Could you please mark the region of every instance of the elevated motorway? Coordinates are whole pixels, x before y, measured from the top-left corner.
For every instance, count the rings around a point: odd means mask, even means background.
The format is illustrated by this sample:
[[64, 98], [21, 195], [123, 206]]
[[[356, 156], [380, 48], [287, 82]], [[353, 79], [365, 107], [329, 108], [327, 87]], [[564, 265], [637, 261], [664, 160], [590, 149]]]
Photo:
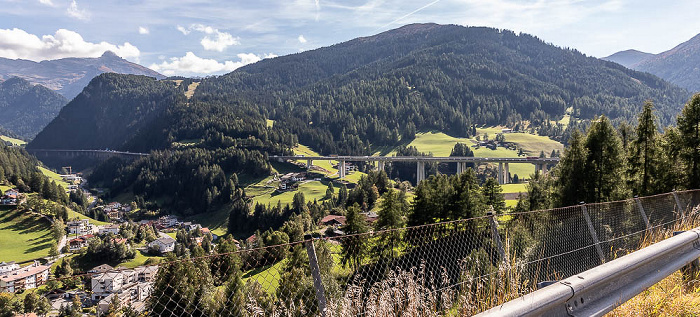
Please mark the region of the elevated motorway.
[[114, 157], [119, 157], [128, 160], [134, 160], [148, 155], [148, 153], [142, 153], [106, 150], [78, 150], [56, 149], [26, 149], [26, 151], [38, 157], [44, 157], [48, 156], [59, 157], [89, 157], [104, 160]]
[[467, 163], [498, 163], [498, 179], [499, 183], [504, 184], [510, 183], [509, 163], [527, 163], [535, 165], [537, 169], [546, 174], [548, 165], [555, 165], [559, 162], [559, 158], [520, 157], [508, 158], [466, 157], [436, 157], [414, 156], [308, 156], [296, 155], [298, 156], [270, 156], [270, 160], [276, 160], [282, 162], [290, 160], [307, 160], [307, 166], [312, 166], [314, 160], [330, 160], [339, 162], [338, 167], [340, 178], [344, 178], [346, 174], [346, 162], [377, 162], [377, 168], [383, 170], [386, 162], [415, 162], [417, 165], [417, 183], [425, 178], [425, 163], [441, 163], [452, 162], [457, 163], [457, 172], [460, 173], [464, 171]]

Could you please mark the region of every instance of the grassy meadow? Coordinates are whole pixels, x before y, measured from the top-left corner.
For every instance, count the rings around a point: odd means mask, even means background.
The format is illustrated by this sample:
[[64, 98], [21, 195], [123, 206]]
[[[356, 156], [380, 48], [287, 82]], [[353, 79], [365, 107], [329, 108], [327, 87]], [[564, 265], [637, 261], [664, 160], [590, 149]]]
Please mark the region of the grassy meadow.
[[2, 135], [0, 135], [0, 140], [11, 143], [14, 145], [20, 145], [18, 146], [26, 145], [27, 142], [25, 141], [9, 137]]
[[20, 211], [13, 207], [0, 207], [0, 262], [5, 261], [5, 262], [12, 261], [23, 262], [48, 256], [49, 251], [54, 241], [51, 232], [51, 225], [48, 220], [38, 216], [22, 214]]

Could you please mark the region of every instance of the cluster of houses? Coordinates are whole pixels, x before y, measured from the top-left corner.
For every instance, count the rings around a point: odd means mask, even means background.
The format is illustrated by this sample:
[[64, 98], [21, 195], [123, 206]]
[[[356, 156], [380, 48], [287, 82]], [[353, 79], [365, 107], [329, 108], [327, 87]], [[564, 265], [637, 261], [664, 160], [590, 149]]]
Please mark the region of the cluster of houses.
[[281, 191], [296, 190], [298, 187], [298, 183], [303, 181], [307, 179], [307, 174], [303, 172], [297, 173], [288, 173], [279, 177], [280, 183], [277, 191]]
[[97, 206], [97, 208], [101, 208], [105, 214], [111, 221], [124, 222], [126, 213], [130, 212], [132, 209], [131, 205], [123, 205], [118, 202], [112, 202], [108, 204], [103, 206]]
[[138, 311], [142, 311], [145, 306], [145, 301], [152, 291], [155, 278], [158, 271], [158, 266], [152, 266], [138, 267], [133, 269], [119, 268], [115, 269], [108, 265], [102, 264], [88, 272], [94, 274], [91, 279], [92, 300], [97, 303], [97, 310], [99, 314], [107, 312], [110, 304], [115, 298], [122, 305], [128, 305]]
[[90, 223], [88, 219], [79, 219], [81, 220], [70, 221], [65, 224], [68, 231], [69, 235], [75, 235], [76, 237], [68, 241], [68, 246], [71, 251], [76, 251], [88, 245], [88, 240], [96, 235], [101, 235], [112, 234], [116, 235], [120, 233], [120, 228], [118, 224], [110, 224], [99, 226]]
[[50, 269], [50, 265], [41, 265], [37, 260], [32, 264], [25, 267], [21, 267], [13, 261], [8, 263], [4, 262], [0, 263], [0, 292], [10, 292], [12, 293], [39, 287], [45, 284], [49, 277]]
[[21, 194], [17, 189], [7, 189], [0, 198], [0, 205], [16, 205], [21, 204], [24, 200], [25, 199], [25, 195]]

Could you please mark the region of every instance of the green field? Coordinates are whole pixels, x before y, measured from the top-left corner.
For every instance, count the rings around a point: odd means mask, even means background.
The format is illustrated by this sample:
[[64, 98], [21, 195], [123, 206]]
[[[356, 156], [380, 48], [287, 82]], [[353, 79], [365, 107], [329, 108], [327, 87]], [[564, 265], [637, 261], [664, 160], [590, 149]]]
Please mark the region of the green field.
[[14, 208], [0, 207], [0, 262], [5, 261], [12, 261], [23, 262], [48, 256], [49, 251], [54, 241], [51, 234], [51, 226], [49, 222], [43, 218], [38, 216], [24, 215]]
[[[443, 133], [437, 133], [430, 132], [426, 133], [418, 133], [409, 146], [415, 146], [420, 152], [431, 153], [435, 156], [449, 156], [455, 144], [459, 142], [471, 145], [476, 144], [474, 139], [452, 137]], [[522, 133], [512, 133], [506, 135], [506, 141], [512, 138], [511, 142], [515, 142], [526, 151], [537, 152], [548, 149], [547, 154], [553, 149], [563, 149], [561, 144], [548, 138]], [[495, 151], [484, 147], [477, 148], [479, 149], [472, 148], [475, 157], [491, 157], [495, 158], [512, 157], [518, 157], [517, 151], [499, 147]], [[512, 175], [518, 174], [519, 178], [523, 179], [527, 178], [534, 173], [535, 169], [534, 165], [523, 163], [517, 164], [509, 164], [509, 170]], [[501, 128], [488, 128], [486, 129], [476, 129], [480, 133], [488, 133], [490, 138], [495, 137], [496, 131], [500, 132]], [[394, 155], [396, 151], [391, 151], [387, 155]]]
[[41, 171], [41, 172], [51, 180], [56, 182], [58, 184], [67, 189], [69, 184], [63, 180], [61, 176], [59, 174], [40, 166], [38, 167]]
[[528, 184], [522, 183], [518, 184], [507, 184], [501, 185], [502, 189], [503, 189], [503, 193], [514, 193], [527, 192], [526, 185]]
[[[273, 189], [266, 193], [256, 196], [253, 200], [254, 204], [258, 203], [265, 205], [276, 205], [279, 200], [283, 206], [292, 203], [294, 195], [299, 192], [304, 194], [306, 201], [312, 201], [315, 199], [320, 201], [325, 195], [328, 185], [318, 181], [308, 181], [300, 185], [297, 191], [288, 191], [280, 193]], [[273, 186], [277, 187], [276, 182], [273, 182]]]
[[119, 264], [119, 266], [123, 266], [129, 268], [133, 268], [141, 266], [143, 266], [148, 259], [153, 259], [158, 261], [162, 259], [163, 259], [163, 257], [146, 255], [141, 252], [137, 250], [135, 258], [126, 262]]
[[274, 293], [279, 286], [280, 278], [281, 278], [280, 274], [288, 260], [287, 257], [273, 265], [255, 269], [247, 272], [243, 275], [243, 283], [245, 283], [250, 279], [255, 281], [259, 283], [263, 289], [270, 293]]
[[98, 225], [105, 225], [110, 223], [96, 220], [84, 215], [72, 210], [73, 209], [69, 209], [68, 212], [68, 219], [73, 219], [77, 218], [82, 219], [88, 219], [91, 224]]
[[24, 145], [28, 142], [25, 142], [25, 141], [13, 138], [2, 135], [0, 135], [0, 140], [1, 140], [12, 143], [14, 145]]

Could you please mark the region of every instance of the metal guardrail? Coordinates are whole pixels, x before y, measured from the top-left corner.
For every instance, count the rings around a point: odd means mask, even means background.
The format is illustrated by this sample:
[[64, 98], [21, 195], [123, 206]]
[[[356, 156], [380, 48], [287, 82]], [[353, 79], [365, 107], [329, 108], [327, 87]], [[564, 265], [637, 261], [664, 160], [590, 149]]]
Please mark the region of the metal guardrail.
[[480, 317], [493, 316], [602, 316], [628, 300], [692, 262], [700, 258], [700, 228], [695, 228], [650, 246], [571, 277], [476, 315]]

